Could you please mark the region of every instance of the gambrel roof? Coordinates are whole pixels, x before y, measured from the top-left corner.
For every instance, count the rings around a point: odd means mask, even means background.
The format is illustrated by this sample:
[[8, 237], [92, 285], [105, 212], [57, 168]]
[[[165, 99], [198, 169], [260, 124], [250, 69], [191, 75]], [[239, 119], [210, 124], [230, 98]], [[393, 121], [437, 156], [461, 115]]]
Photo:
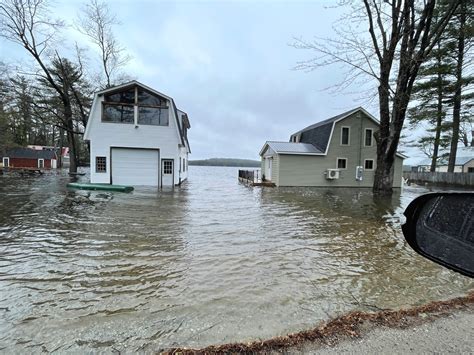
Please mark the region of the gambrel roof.
[[381, 123], [377, 120], [365, 110], [361, 106], [343, 113], [324, 120], [311, 125], [295, 133], [290, 136], [290, 141], [296, 136], [300, 137], [305, 136], [311, 141], [311, 144], [315, 145], [318, 149], [326, 153], [333, 132], [334, 127], [337, 122], [342, 120], [359, 111], [362, 111], [367, 117], [373, 121], [378, 125]]
[[[188, 127], [185, 128], [190, 128], [189, 118], [185, 112], [178, 109], [174, 101], [174, 99], [135, 80], [134, 80], [129, 82], [116, 86], [99, 91], [94, 94], [94, 99], [89, 115], [88, 122], [90, 121], [93, 114], [93, 108], [95, 104], [98, 97], [110, 92], [119, 91], [133, 87], [138, 86], [154, 94], [162, 97], [170, 101], [173, 112], [176, 122], [180, 139], [182, 145], [186, 147], [191, 154], [191, 151], [188, 139], [183, 133], [183, 128], [178, 117], [178, 111], [182, 112], [185, 117], [182, 122]], [[87, 140], [89, 139], [89, 130], [91, 125], [88, 123], [84, 135], [84, 139]]]
[[[268, 144], [280, 144], [287, 149], [290, 149], [290, 152], [282, 150], [279, 152], [272, 148], [276, 153], [283, 154], [319, 155], [327, 155], [329, 146], [336, 123], [345, 119], [357, 112], [361, 112], [378, 126], [381, 125], [379, 121], [362, 107], [358, 107], [324, 120], [311, 125], [295, 133], [290, 136], [290, 142], [266, 142], [260, 153], [262, 155]], [[294, 137], [304, 137], [306, 141], [310, 141], [312, 143], [304, 142], [306, 143], [300, 142], [302, 139], [296, 139], [301, 143], [292, 143]], [[406, 156], [400, 153], [396, 153], [396, 155], [402, 158], [406, 158]], [[282, 144], [294, 144], [285, 146]], [[314, 147], [314, 149], [308, 147], [308, 145]]]

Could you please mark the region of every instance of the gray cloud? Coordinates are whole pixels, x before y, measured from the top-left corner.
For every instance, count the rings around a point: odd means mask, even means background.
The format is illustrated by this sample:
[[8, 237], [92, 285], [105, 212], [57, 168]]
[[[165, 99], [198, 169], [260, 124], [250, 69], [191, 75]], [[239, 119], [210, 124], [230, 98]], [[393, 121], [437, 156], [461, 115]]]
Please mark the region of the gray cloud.
[[[189, 114], [192, 126], [189, 137], [193, 152], [192, 159], [212, 157], [223, 157], [258, 158], [258, 152], [266, 140], [287, 140], [294, 131], [358, 105], [354, 96], [335, 95], [320, 90], [340, 80], [342, 73], [334, 68], [325, 68], [309, 73], [292, 70], [298, 60], [311, 58], [312, 53], [297, 50], [287, 45], [295, 35], [310, 38], [315, 35], [322, 37], [332, 35], [331, 25], [340, 15], [341, 9], [325, 9], [325, 5], [332, 5], [334, 1], [270, 2], [223, 1], [197, 2], [115, 1], [109, 3], [123, 23], [114, 30], [118, 39], [133, 57], [127, 68], [127, 72], [142, 82], [174, 98], [178, 106]], [[71, 23], [82, 3], [62, 0], [56, 6], [57, 16], [65, 18]]]

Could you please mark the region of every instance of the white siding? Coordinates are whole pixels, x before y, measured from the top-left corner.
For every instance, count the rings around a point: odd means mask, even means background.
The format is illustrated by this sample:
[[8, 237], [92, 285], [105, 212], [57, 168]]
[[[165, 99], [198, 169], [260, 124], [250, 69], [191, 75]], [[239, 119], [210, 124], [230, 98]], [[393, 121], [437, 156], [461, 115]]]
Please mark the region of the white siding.
[[462, 172], [466, 172], [466, 174], [469, 170], [469, 168], [474, 168], [474, 159], [471, 160], [465, 164], [463, 169], [465, 170]]
[[112, 148], [111, 160], [112, 162], [112, 183], [119, 185], [136, 185], [159, 186], [159, 150], [143, 149], [132, 149]]
[[[174, 172], [175, 184], [179, 184], [179, 178], [187, 177], [187, 172], [180, 175], [179, 157], [186, 155], [186, 148], [180, 147], [181, 142], [174, 111], [170, 102], [169, 117], [169, 126], [137, 125], [132, 124], [110, 123], [101, 121], [101, 116], [103, 96], [99, 96], [94, 101], [93, 110], [89, 120], [88, 135], [86, 138], [90, 140], [91, 183], [111, 183], [110, 178], [110, 153], [112, 147], [133, 148], [141, 148], [156, 149], [160, 151], [160, 159], [174, 159]], [[97, 173], [95, 170], [95, 157], [100, 156], [106, 157], [107, 161], [107, 173]]]

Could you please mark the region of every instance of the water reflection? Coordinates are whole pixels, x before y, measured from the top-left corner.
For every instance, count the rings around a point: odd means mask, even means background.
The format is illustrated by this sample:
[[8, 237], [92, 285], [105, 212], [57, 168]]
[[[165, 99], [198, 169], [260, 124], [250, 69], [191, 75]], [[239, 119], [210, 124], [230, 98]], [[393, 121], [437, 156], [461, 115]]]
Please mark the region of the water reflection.
[[303, 329], [339, 313], [354, 309], [386, 308], [419, 303], [463, 293], [474, 285], [468, 279], [446, 270], [418, 256], [405, 244], [400, 228], [403, 209], [422, 190], [410, 188], [388, 200], [378, 200], [368, 190], [299, 188], [251, 188], [237, 183], [235, 168], [191, 167], [189, 183], [178, 189], [159, 192], [153, 189], [137, 189], [131, 194], [76, 191], [69, 191], [64, 187], [69, 178], [62, 174], [19, 180], [4, 176], [0, 178], [0, 336], [0, 351], [91, 351], [113, 346], [117, 350], [150, 351], [172, 346], [202, 346], [213, 343], [263, 338]]

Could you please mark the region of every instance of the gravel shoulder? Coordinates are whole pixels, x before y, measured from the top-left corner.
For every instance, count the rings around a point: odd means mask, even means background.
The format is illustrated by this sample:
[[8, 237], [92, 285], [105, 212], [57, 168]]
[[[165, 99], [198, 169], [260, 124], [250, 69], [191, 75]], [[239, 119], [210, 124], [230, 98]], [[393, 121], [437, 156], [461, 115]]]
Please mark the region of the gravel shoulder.
[[382, 327], [372, 329], [360, 338], [356, 339], [347, 339], [338, 343], [332, 347], [326, 347], [309, 343], [298, 349], [293, 349], [292, 353], [337, 354], [351, 354], [355, 353], [368, 354], [431, 354], [435, 353], [442, 354], [474, 354], [474, 308], [461, 310], [443, 317], [429, 320], [421, 324], [402, 329]]
[[323, 323], [311, 329], [265, 340], [246, 343], [235, 343], [215, 345], [200, 349], [184, 348], [175, 348], [162, 351], [166, 354], [207, 354], [253, 354], [257, 353], [272, 354], [286, 353], [291, 354], [309, 353], [326, 354], [333, 353], [392, 354], [457, 353], [474, 354], [474, 289], [466, 295], [443, 301], [434, 301], [427, 304], [396, 310], [383, 310], [376, 312], [368, 312], [356, 311], [348, 313]]

